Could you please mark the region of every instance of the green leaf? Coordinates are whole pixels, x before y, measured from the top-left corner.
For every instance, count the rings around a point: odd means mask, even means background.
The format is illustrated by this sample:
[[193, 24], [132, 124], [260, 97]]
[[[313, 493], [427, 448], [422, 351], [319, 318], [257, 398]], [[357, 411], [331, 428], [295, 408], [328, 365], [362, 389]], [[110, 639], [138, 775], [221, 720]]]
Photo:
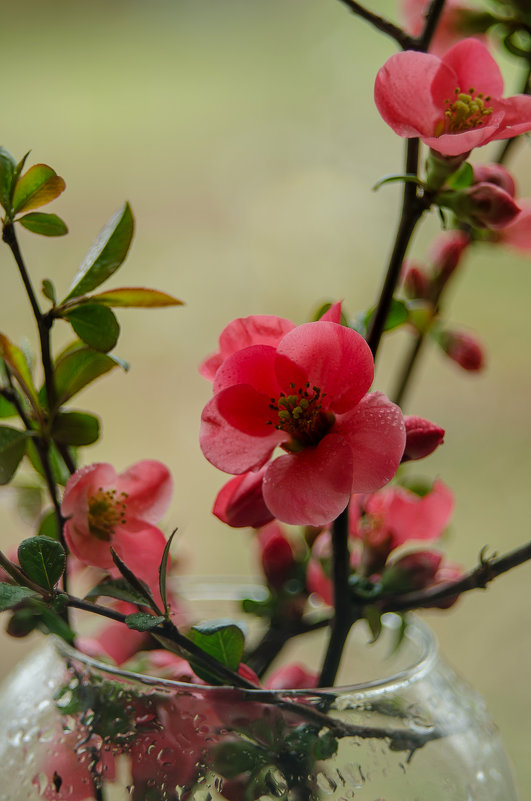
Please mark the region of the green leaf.
[[236, 741], [227, 741], [219, 743], [215, 748], [213, 752], [213, 765], [215, 772], [227, 779], [233, 779], [243, 773], [248, 773], [266, 761], [266, 756], [261, 748], [250, 742], [241, 739]]
[[0, 394], [0, 419], [3, 419], [13, 417], [18, 414], [15, 406], [11, 403], [4, 397]]
[[158, 608], [153, 598], [150, 590], [146, 583], [139, 579], [121, 559], [113, 548], [111, 546], [111, 555], [114, 562], [123, 577], [134, 591], [142, 597], [144, 598], [144, 604], [149, 606], [158, 614], [160, 610]]
[[423, 182], [414, 174], [393, 174], [391, 175], [385, 176], [381, 179], [372, 187], [373, 191], [376, 191], [382, 186], [389, 183], [399, 182], [410, 183], [414, 183], [420, 186], [423, 186]]
[[108, 597], [113, 598], [142, 606], [146, 606], [146, 601], [145, 597], [133, 589], [128, 581], [123, 578], [105, 580], [94, 587], [85, 595], [86, 599], [93, 599], [101, 597]]
[[75, 640], [75, 633], [58, 613], [52, 609], [39, 602], [33, 602], [38, 609], [39, 615], [38, 627], [46, 633], [54, 634], [64, 640], [69, 644], [74, 646]]
[[143, 632], [152, 630], [166, 619], [162, 616], [154, 616], [148, 613], [138, 612], [126, 616], [125, 622], [128, 628]]
[[[395, 298], [393, 298], [385, 324], [384, 329], [386, 332], [405, 324], [409, 319], [409, 312], [407, 304], [402, 300]], [[364, 321], [365, 331], [369, 330], [371, 319], [375, 312], [375, 308], [373, 306], [367, 313]]]
[[55, 287], [53, 283], [48, 279], [43, 279], [42, 284], [42, 292], [45, 297], [51, 301], [54, 306], [57, 302], [57, 297]]
[[54, 587], [63, 573], [66, 562], [65, 552], [62, 546], [57, 540], [44, 536], [38, 536], [23, 540], [18, 549], [18, 559], [21, 568], [28, 577], [40, 586], [50, 590]]
[[474, 181], [474, 173], [472, 165], [468, 162], [464, 162], [455, 173], [452, 174], [447, 182], [447, 186], [455, 190], [465, 189], [471, 186]]
[[120, 327], [114, 313], [104, 305], [96, 303], [87, 303], [75, 307], [64, 314], [64, 318], [69, 322], [80, 339], [95, 350], [104, 353], [111, 350], [116, 345], [119, 335]]
[[9, 483], [25, 453], [28, 436], [27, 432], [7, 426], [0, 426], [0, 486]]
[[54, 509], [49, 509], [42, 517], [39, 525], [38, 536], [44, 536], [55, 540], [59, 540], [59, 529], [57, 521], [57, 517]]
[[[237, 670], [242, 659], [245, 639], [244, 634], [240, 627], [230, 620], [218, 620], [195, 625], [188, 634], [189, 639], [196, 645], [208, 654], [216, 659], [231, 670]], [[198, 666], [194, 659], [194, 670], [202, 677], [198, 671]]]
[[56, 393], [58, 406], [63, 404], [89, 384], [102, 375], [117, 367], [120, 363], [117, 359], [106, 354], [100, 353], [86, 346], [82, 346], [65, 353], [57, 362], [55, 370], [55, 379]]
[[0, 612], [14, 607], [28, 598], [32, 597], [36, 597], [36, 593], [32, 590], [26, 587], [7, 583], [5, 582], [0, 582]]
[[151, 289], [139, 287], [123, 287], [96, 294], [90, 297], [91, 301], [97, 302], [112, 307], [122, 307], [153, 308], [180, 305], [184, 305], [182, 301], [166, 293]]
[[52, 431], [53, 440], [72, 446], [86, 446], [92, 444], [98, 440], [100, 432], [100, 423], [98, 418], [90, 414], [82, 412], [73, 411], [71, 412], [62, 412], [57, 414], [53, 422]]
[[[49, 449], [48, 455], [54, 481], [60, 485], [64, 486], [70, 477], [70, 473], [63, 460], [56, 446], [52, 443]], [[33, 440], [27, 439], [26, 454], [31, 464], [38, 473], [44, 478], [47, 478], [38, 453]]]
[[54, 214], [35, 212], [31, 212], [16, 220], [26, 229], [34, 233], [50, 237], [62, 236], [68, 234], [68, 228], [61, 218]]
[[16, 163], [12, 155], [2, 147], [0, 147], [0, 203], [9, 216], [11, 211], [11, 195], [14, 175], [16, 167]]
[[167, 589], [167, 575], [171, 544], [176, 533], [178, 532], [176, 528], [172, 533], [167, 542], [164, 549], [162, 559], [159, 568], [159, 587], [165, 613], [168, 614]]
[[0, 334], [0, 355], [5, 362], [9, 367], [16, 378], [22, 389], [37, 411], [39, 408], [39, 401], [28, 362], [25, 355], [22, 350], [9, 340], [7, 336]]
[[125, 259], [132, 239], [134, 228], [134, 221], [130, 207], [127, 202], [123, 207], [116, 212], [99, 235], [76, 274], [71, 288], [65, 300], [82, 295], [90, 292], [104, 282], [118, 269]]
[[50, 167], [44, 164], [36, 164], [29, 169], [16, 183], [13, 195], [13, 213], [15, 214], [21, 211], [37, 208], [55, 199], [63, 192], [66, 187], [64, 180]]

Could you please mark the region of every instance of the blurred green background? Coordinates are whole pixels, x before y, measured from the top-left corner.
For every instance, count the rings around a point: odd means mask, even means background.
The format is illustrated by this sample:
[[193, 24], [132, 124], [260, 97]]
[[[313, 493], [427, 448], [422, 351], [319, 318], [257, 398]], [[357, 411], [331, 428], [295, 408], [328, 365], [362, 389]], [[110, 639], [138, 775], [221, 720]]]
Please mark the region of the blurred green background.
[[[31, 148], [31, 160], [49, 162], [67, 181], [67, 192], [49, 209], [66, 218], [71, 234], [63, 240], [46, 240], [21, 231], [21, 243], [37, 285], [48, 276], [64, 291], [98, 230], [127, 198], [138, 220], [134, 246], [124, 269], [108, 286], [145, 285], [169, 291], [187, 302], [184, 308], [154, 312], [123, 311], [119, 355], [132, 362], [130, 374], [112, 373], [80, 397], [79, 406], [103, 415], [105, 438], [86, 455], [91, 460], [109, 460], [120, 470], [141, 458], [158, 458], [172, 467], [176, 492], [166, 528], [180, 527], [177, 551], [187, 572], [235, 574], [255, 570], [247, 532], [229, 530], [209, 514], [216, 491], [226, 479], [205, 461], [198, 448], [199, 415], [211, 389], [197, 374], [198, 361], [215, 348], [219, 332], [232, 317], [271, 312], [302, 323], [322, 300], [343, 298], [350, 313], [373, 304], [393, 233], [399, 202], [399, 188], [370, 189], [380, 176], [400, 170], [403, 144], [380, 119], [371, 99], [374, 74], [395, 46], [333, 0], [126, 0], [29, 2], [3, 5], [0, 38], [3, 65], [1, 143], [18, 157]], [[450, 318], [478, 333], [488, 352], [488, 370], [477, 376], [466, 375], [435, 351], [426, 351], [406, 410], [430, 418], [447, 428], [446, 445], [421, 467], [431, 476], [439, 475], [456, 491], [457, 507], [448, 543], [449, 557], [472, 567], [483, 545], [502, 553], [528, 538], [530, 450], [530, 259], [487, 247], [475, 249], [451, 289]], [[426, 613], [448, 658], [484, 696], [501, 729], [522, 789], [531, 786], [529, 669], [531, 656], [530, 566], [522, 566], [484, 592], [470, 594], [448, 613]], [[8, 251], [0, 251], [2, 282], [0, 329], [19, 343], [25, 335], [36, 341], [30, 313]], [[31, 533], [18, 516], [8, 488], [0, 495], [0, 542], [5, 548]], [[376, 388], [391, 391], [393, 374], [407, 334], [388, 339], [378, 369]], [[512, 162], [522, 196], [531, 195], [530, 151], [522, 142]], [[36, 641], [12, 641], [1, 633], [1, 675]], [[439, 224], [433, 215], [415, 239], [413, 254], [421, 258]], [[381, 0], [372, 7], [396, 19], [395, 0]], [[502, 57], [509, 89], [518, 83], [515, 68]], [[58, 325], [57, 347], [68, 333]]]

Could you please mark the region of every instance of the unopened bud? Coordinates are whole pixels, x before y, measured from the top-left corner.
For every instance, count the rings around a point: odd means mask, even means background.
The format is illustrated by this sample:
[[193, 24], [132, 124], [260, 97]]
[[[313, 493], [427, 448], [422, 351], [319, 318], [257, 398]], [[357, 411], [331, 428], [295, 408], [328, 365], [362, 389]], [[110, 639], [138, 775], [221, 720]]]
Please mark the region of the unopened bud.
[[501, 165], [493, 163], [494, 164], [482, 164], [473, 166], [474, 184], [487, 183], [495, 185], [502, 189], [514, 199], [516, 192], [515, 182], [509, 171]]
[[456, 270], [461, 260], [463, 253], [470, 243], [470, 237], [463, 231], [455, 230], [451, 230], [440, 233], [433, 241], [429, 253], [429, 259], [433, 267], [435, 277], [439, 285], [443, 285]]
[[250, 527], [259, 528], [272, 521], [274, 517], [265, 504], [262, 492], [262, 486], [264, 470], [250, 472], [235, 477], [225, 484], [217, 495], [212, 512], [222, 521], [233, 527]]
[[382, 575], [381, 582], [386, 592], [406, 592], [424, 589], [433, 583], [442, 560], [442, 556], [439, 552], [426, 550], [407, 554], [388, 566]]
[[267, 528], [259, 535], [259, 539], [261, 552], [260, 556], [262, 569], [269, 584], [273, 587], [278, 588], [282, 587], [285, 582], [292, 577], [293, 569], [296, 562], [294, 552], [290, 543], [283, 533], [278, 525], [274, 523], [270, 533]]
[[402, 458], [402, 462], [424, 458], [433, 452], [444, 440], [445, 430], [426, 419], [414, 416], [404, 416], [404, 420], [406, 431], [406, 444]]
[[438, 340], [444, 352], [455, 362], [466, 371], [477, 372], [483, 369], [484, 365], [484, 354], [483, 349], [478, 340], [468, 333], [455, 331], [445, 331], [439, 336]]
[[472, 185], [466, 189], [458, 191], [441, 193], [438, 197], [439, 205], [450, 208], [461, 222], [480, 228], [502, 228], [511, 222], [519, 213], [520, 209], [514, 201], [510, 194], [493, 183], [483, 182]]
[[428, 299], [430, 295], [430, 289], [431, 281], [424, 268], [419, 265], [413, 264], [405, 264], [405, 271], [403, 281], [403, 285], [404, 291], [407, 297], [413, 299]]

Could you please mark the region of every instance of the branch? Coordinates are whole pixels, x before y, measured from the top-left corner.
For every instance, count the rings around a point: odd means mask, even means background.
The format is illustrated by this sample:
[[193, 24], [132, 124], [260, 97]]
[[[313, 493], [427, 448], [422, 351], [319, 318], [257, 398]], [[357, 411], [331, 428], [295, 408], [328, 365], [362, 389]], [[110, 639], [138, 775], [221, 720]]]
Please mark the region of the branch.
[[531, 559], [531, 541], [501, 557], [485, 560], [481, 558], [480, 563], [476, 568], [455, 581], [442, 585], [385, 599], [378, 607], [383, 611], [396, 611], [402, 612], [437, 605], [442, 601], [447, 601], [473, 589], [485, 589], [489, 583], [499, 576]]
[[417, 43], [417, 39], [407, 34], [404, 30], [388, 20], [378, 15], [367, 9], [354, 0], [339, 0], [349, 8], [352, 13], [368, 21], [371, 25], [396, 41], [403, 50], [412, 49], [418, 49]]

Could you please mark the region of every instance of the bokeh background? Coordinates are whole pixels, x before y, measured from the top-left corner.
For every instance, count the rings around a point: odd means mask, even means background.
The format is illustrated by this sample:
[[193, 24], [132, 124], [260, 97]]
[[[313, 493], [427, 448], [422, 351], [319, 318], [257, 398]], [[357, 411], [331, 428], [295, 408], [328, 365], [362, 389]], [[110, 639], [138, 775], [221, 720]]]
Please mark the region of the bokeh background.
[[[52, 208], [69, 222], [70, 236], [56, 242], [21, 232], [21, 243], [37, 287], [46, 276], [63, 292], [98, 230], [127, 198], [138, 220], [134, 246], [125, 266], [110, 285], [146, 285], [169, 291], [186, 301], [186, 307], [154, 312], [127, 310], [121, 314], [123, 332], [117, 353], [133, 364], [127, 376], [116, 371], [80, 396], [77, 406], [100, 413], [105, 437], [86, 454], [90, 460], [109, 460], [120, 470], [141, 458], [157, 458], [172, 466], [176, 492], [166, 528], [180, 527], [177, 551], [187, 572], [232, 574], [254, 572], [250, 534], [226, 528], [209, 514], [214, 495], [226, 478], [205, 462], [198, 448], [199, 415], [211, 388], [197, 375], [197, 364], [215, 348], [219, 332], [232, 317], [271, 312], [302, 323], [323, 300], [343, 298], [351, 314], [374, 303], [396, 220], [400, 190], [392, 186], [370, 191], [379, 176], [400, 170], [402, 143], [381, 121], [371, 99], [374, 74], [395, 46], [333, 0], [118, 0], [27, 2], [2, 4], [1, 143], [19, 157], [31, 148], [31, 160], [49, 162], [66, 180], [68, 189]], [[453, 284], [448, 316], [481, 336], [488, 353], [488, 369], [480, 375], [466, 375], [436, 351], [427, 348], [407, 408], [446, 427], [446, 445], [421, 466], [429, 476], [440, 476], [456, 491], [457, 507], [447, 543], [450, 557], [472, 567], [483, 545], [502, 553], [528, 538], [530, 451], [530, 260], [501, 249], [477, 248]], [[496, 582], [487, 592], [473, 592], [448, 613], [426, 613], [448, 658], [484, 696], [502, 732], [524, 795], [531, 782], [529, 751], [531, 700], [529, 684], [531, 652], [530, 566], [524, 566]], [[19, 342], [26, 336], [34, 347], [36, 335], [19, 280], [6, 248], [0, 255], [2, 281], [0, 329]], [[6, 548], [32, 533], [19, 518], [11, 490], [0, 493], [0, 543]], [[408, 334], [387, 338], [375, 386], [388, 392]], [[531, 195], [531, 156], [527, 143], [520, 144], [512, 162], [522, 196]], [[1, 632], [0, 674], [5, 674], [36, 641], [12, 641]], [[417, 235], [412, 253], [421, 259], [439, 223], [434, 214]], [[382, 0], [371, 7], [397, 19], [395, 0]], [[501, 57], [509, 89], [519, 82], [513, 65]], [[57, 347], [68, 333], [57, 326]]]

